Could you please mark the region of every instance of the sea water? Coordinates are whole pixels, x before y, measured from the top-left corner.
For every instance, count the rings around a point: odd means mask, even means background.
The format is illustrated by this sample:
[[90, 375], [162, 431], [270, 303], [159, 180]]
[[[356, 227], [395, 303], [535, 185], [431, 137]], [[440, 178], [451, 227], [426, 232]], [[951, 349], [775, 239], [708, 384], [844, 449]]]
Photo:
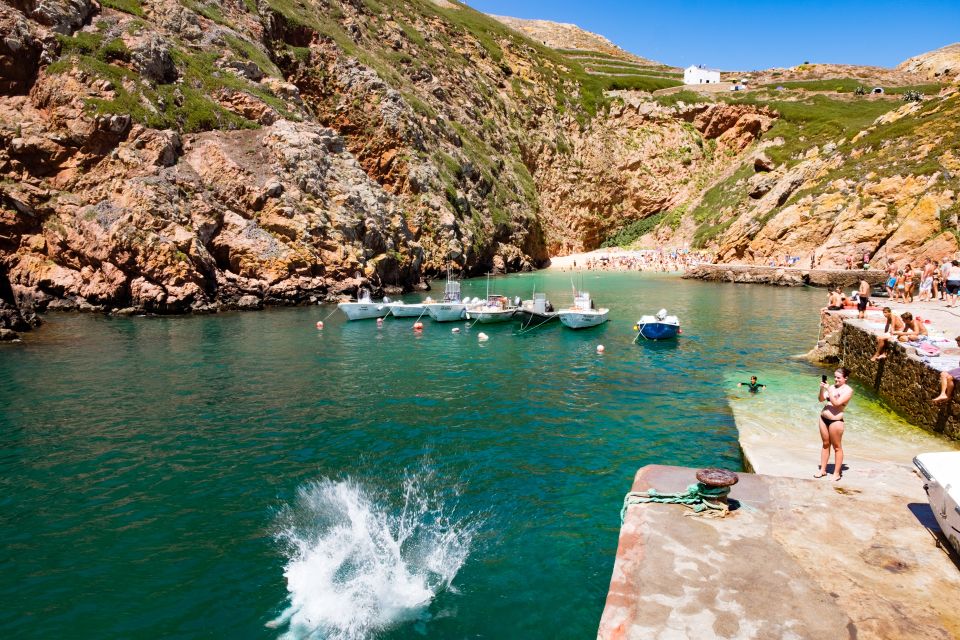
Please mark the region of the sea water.
[[[610, 307], [610, 323], [578, 332], [554, 324], [521, 334], [517, 323], [481, 326], [426, 321], [423, 332], [412, 331], [413, 318], [349, 322], [331, 305], [196, 317], [130, 318], [55, 314], [23, 343], [0, 349], [0, 637], [456, 638], [584, 638], [595, 636], [617, 547], [620, 505], [638, 467], [651, 463], [742, 468], [731, 404], [736, 382], [753, 374], [791, 386], [818, 380], [820, 371], [792, 357], [814, 346], [823, 291], [685, 281], [672, 274], [550, 273], [491, 278], [489, 292], [528, 298], [543, 290], [556, 307], [570, 303], [573, 288], [589, 289], [598, 306]], [[663, 307], [680, 318], [684, 334], [674, 343], [634, 343], [633, 322]], [[487, 281], [465, 281], [463, 294], [484, 297]], [[850, 410], [878, 403], [860, 389]], [[783, 420], [776, 403], [767, 409], [771, 420]], [[894, 415], [874, 410], [878, 420], [899, 421]]]

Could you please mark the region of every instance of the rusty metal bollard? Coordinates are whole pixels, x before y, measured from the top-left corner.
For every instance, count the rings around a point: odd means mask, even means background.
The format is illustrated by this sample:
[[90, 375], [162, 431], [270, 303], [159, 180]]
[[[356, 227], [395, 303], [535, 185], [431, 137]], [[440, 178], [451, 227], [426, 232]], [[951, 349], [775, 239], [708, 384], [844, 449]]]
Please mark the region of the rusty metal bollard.
[[[696, 479], [706, 488], [715, 490], [735, 485], [739, 480], [738, 475], [734, 472], [722, 469], [710, 468], [696, 471]], [[726, 505], [729, 492], [726, 492], [716, 498], [716, 502]]]

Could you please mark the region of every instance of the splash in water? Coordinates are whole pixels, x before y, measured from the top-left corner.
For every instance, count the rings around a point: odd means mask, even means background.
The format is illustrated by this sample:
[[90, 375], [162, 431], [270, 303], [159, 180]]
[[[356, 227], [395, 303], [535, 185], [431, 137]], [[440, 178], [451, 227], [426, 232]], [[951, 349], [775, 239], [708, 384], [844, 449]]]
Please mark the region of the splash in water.
[[407, 474], [404, 480], [402, 508], [392, 508], [388, 500], [379, 500], [353, 480], [335, 481], [324, 479], [299, 487], [295, 502], [280, 509], [278, 539], [289, 557], [284, 572], [287, 582], [289, 607], [267, 626], [286, 628], [283, 639], [317, 638], [347, 640], [370, 637], [399, 623], [422, 617], [436, 594], [451, 587], [451, 583], [468, 556], [470, 544], [480, 522], [466, 518], [454, 520], [456, 494], [445, 501], [441, 493], [429, 491], [436, 476], [428, 470], [418, 474]]

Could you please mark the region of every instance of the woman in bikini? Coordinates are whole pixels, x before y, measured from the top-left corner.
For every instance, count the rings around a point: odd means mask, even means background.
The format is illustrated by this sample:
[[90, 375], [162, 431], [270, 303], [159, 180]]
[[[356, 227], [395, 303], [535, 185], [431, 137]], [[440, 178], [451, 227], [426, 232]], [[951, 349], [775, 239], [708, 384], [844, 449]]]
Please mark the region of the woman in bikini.
[[834, 372], [835, 385], [830, 385], [825, 382], [820, 382], [819, 401], [828, 403], [822, 409], [819, 419], [819, 429], [822, 441], [822, 449], [819, 469], [814, 477], [819, 478], [827, 475], [826, 469], [831, 447], [834, 451], [834, 481], [840, 480], [842, 475], [843, 456], [842, 441], [845, 426], [844, 417], [844, 411], [852, 396], [853, 390], [847, 383], [850, 371], [842, 366]]

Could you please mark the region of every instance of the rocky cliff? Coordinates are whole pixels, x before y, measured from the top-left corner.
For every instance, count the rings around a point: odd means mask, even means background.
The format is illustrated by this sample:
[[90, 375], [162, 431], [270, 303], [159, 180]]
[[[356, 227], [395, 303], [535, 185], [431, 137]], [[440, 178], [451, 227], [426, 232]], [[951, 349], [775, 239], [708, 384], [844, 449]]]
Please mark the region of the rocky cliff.
[[409, 288], [450, 268], [466, 273], [530, 269], [545, 263], [551, 251], [593, 248], [608, 232], [673, 202], [675, 188], [703, 170], [714, 170], [742, 150], [767, 125], [742, 127], [740, 113], [763, 110], [737, 107], [736, 114], [713, 117], [727, 107], [611, 109], [600, 81], [586, 79], [581, 66], [468, 7], [450, 3], [314, 2], [296, 6], [284, 2], [117, 0], [44, 3], [25, 0], [0, 7], [6, 37], [0, 52], [0, 206], [0, 246], [6, 302], [33, 309], [134, 309], [165, 313], [304, 302], [350, 290], [362, 281], [382, 289]]
[[167, 313], [294, 304], [346, 294], [362, 283], [390, 291], [413, 288], [450, 269], [467, 274], [537, 268], [552, 255], [634, 240], [711, 247], [722, 260], [762, 260], [771, 252], [806, 252], [825, 260], [852, 247], [910, 255], [956, 247], [956, 93], [947, 93], [903, 105], [899, 97], [824, 96], [802, 89], [756, 91], [745, 97], [649, 93], [678, 83], [675, 70], [640, 59], [558, 51], [462, 4], [436, 0], [125, 0], [9, 1], [0, 10], [0, 279], [0, 327], [24, 329], [44, 309], [138, 310]]

